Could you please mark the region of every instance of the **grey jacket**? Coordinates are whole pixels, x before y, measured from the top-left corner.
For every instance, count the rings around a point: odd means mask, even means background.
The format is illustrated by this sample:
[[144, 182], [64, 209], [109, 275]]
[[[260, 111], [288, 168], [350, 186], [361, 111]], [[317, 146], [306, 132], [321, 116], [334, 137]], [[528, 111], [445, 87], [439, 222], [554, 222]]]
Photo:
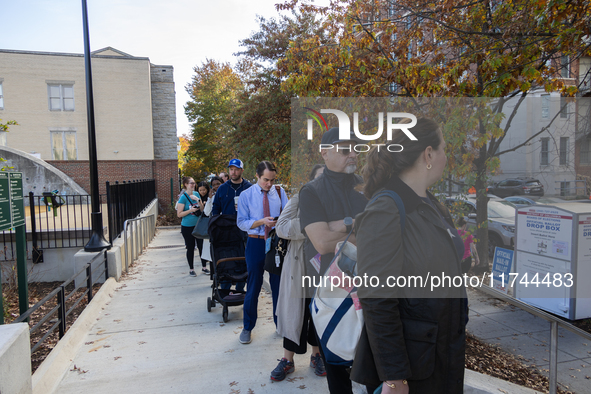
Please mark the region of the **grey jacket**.
[[305, 273], [303, 248], [305, 237], [300, 230], [299, 207], [299, 197], [296, 193], [289, 201], [279, 217], [275, 228], [279, 237], [290, 240], [281, 273], [280, 286], [276, 310], [277, 320], [277, 333], [299, 345], [305, 306], [305, 291], [302, 285], [302, 277]]
[[[358, 291], [365, 321], [365, 325], [358, 346], [351, 374], [351, 380], [374, 387], [386, 380], [408, 379], [411, 393], [463, 393], [465, 338], [465, 326], [467, 322], [467, 307], [465, 288], [443, 290], [438, 294], [430, 294], [431, 298], [417, 298], [424, 290], [416, 292], [412, 289], [386, 286], [386, 278], [435, 275], [461, 276], [460, 260], [451, 236], [437, 211], [424, 201], [397, 177], [393, 177], [385, 187], [401, 195], [406, 213], [405, 232], [401, 233], [400, 216], [396, 203], [389, 197], [381, 197], [355, 218], [358, 258], [358, 275], [378, 276], [384, 288], [360, 287]], [[436, 207], [447, 221], [453, 225], [448, 210], [429, 195]]]

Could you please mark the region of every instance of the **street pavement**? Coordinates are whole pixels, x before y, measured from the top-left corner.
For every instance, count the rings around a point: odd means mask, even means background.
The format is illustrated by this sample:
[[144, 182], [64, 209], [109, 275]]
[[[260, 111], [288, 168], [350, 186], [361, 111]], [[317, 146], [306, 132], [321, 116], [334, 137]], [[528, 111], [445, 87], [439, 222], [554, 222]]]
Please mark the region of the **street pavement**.
[[[468, 289], [470, 312], [470, 320], [467, 326], [469, 332], [484, 342], [498, 346], [508, 353], [512, 354], [525, 364], [547, 376], [549, 375], [550, 345], [550, 323], [521, 309], [486, 295], [473, 289]], [[591, 393], [591, 342], [563, 328], [559, 328], [558, 347], [558, 380], [560, 388], [579, 394]]]
[[[282, 340], [275, 332], [270, 294], [264, 289], [259, 297], [259, 318], [252, 334], [253, 342], [247, 345], [240, 344], [238, 338], [242, 328], [242, 307], [230, 307], [228, 323], [222, 321], [222, 308], [218, 305], [208, 314], [205, 301], [211, 294], [209, 275], [189, 276], [182, 237], [178, 229], [160, 229], [148, 248], [130, 268], [130, 273], [120, 281], [110, 300], [104, 305], [55, 392], [60, 394], [127, 393], [219, 393], [240, 394], [289, 393], [328, 393], [326, 378], [316, 376], [309, 366], [310, 353], [295, 356], [295, 372], [282, 382], [272, 382], [268, 376], [283, 355]], [[477, 336], [524, 357], [524, 362], [547, 368], [549, 324], [470, 291], [471, 317], [468, 329]], [[590, 375], [591, 354], [586, 353], [591, 349], [567, 333], [561, 333], [559, 379], [574, 388], [576, 393], [591, 393], [586, 375]], [[465, 394], [500, 393], [536, 393], [531, 390], [466, 370]], [[363, 386], [355, 385], [355, 394], [365, 393]], [[576, 381], [566, 379], [564, 373], [578, 376]]]

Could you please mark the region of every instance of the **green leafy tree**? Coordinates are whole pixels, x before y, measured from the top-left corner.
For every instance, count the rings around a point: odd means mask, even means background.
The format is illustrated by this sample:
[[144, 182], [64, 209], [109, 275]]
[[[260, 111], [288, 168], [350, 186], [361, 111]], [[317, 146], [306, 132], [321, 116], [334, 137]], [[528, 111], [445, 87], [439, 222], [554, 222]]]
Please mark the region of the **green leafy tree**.
[[201, 163], [200, 168], [205, 172], [216, 172], [218, 168], [222, 168], [228, 157], [236, 153], [227, 141], [237, 129], [232, 117], [232, 112], [237, 104], [237, 98], [244, 89], [244, 85], [239, 76], [232, 68], [229, 63], [221, 63], [208, 59], [201, 65], [194, 68], [195, 74], [192, 78], [192, 82], [185, 87], [191, 98], [185, 105], [185, 112], [192, 125], [192, 139], [185, 155], [188, 161], [195, 160]]

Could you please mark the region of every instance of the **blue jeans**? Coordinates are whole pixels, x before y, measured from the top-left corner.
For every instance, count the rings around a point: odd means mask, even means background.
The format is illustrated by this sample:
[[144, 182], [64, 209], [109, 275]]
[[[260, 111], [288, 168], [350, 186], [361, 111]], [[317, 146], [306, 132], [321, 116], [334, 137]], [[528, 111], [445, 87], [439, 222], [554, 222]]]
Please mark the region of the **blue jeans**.
[[[265, 243], [264, 239], [251, 238], [249, 237], [247, 242], [246, 251], [246, 261], [248, 273], [248, 282], [247, 291], [244, 302], [243, 311], [244, 316], [243, 319], [244, 329], [250, 331], [255, 327], [257, 318], [258, 300], [263, 281], [265, 254]], [[273, 308], [273, 316], [275, 324], [277, 324], [277, 319], [275, 313], [279, 291], [280, 277], [279, 275], [270, 274], [270, 283], [272, 292]]]

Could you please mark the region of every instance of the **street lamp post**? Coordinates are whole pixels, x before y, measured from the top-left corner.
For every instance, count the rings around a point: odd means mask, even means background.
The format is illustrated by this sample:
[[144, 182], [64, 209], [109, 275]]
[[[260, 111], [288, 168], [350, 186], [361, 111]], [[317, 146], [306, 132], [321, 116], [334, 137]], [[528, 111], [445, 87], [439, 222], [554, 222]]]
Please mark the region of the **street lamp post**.
[[83, 249], [87, 252], [95, 252], [111, 248], [111, 244], [104, 239], [102, 216], [100, 209], [97, 158], [95, 128], [93, 94], [92, 82], [91, 61], [87, 8], [87, 4], [86, 0], [82, 0], [83, 23], [84, 37], [84, 54], [86, 81], [87, 115], [88, 126], [89, 148], [90, 180], [91, 200], [92, 214], [91, 212], [92, 233], [90, 239]]

